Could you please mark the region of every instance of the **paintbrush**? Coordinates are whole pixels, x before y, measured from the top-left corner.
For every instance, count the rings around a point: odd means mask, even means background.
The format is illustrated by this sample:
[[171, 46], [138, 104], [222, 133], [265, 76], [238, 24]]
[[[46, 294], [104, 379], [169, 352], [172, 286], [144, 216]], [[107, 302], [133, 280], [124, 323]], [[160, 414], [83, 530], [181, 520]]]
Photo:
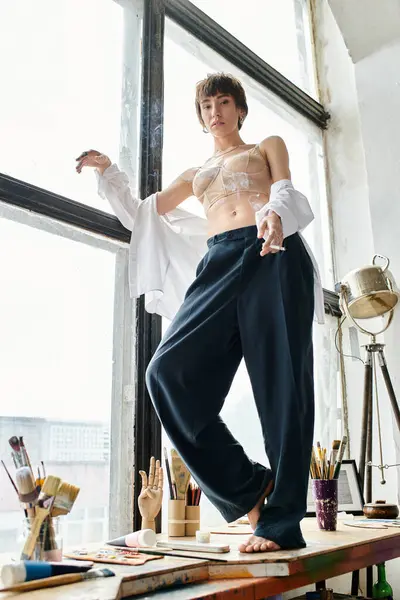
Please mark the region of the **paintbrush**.
[[23, 436], [20, 436], [19, 439], [20, 449], [24, 462], [31, 470], [33, 476], [33, 472], [31, 464], [25, 445], [23, 440]]
[[318, 451], [319, 450], [314, 447], [313, 448], [314, 458], [315, 466], [317, 477], [321, 479], [322, 477], [321, 469], [320, 464]]
[[317, 476], [320, 479], [322, 479], [321, 467], [320, 466], [319, 460], [317, 454], [317, 452], [314, 448], [315, 453], [314, 460], [315, 460], [315, 464]]
[[16, 486], [18, 490], [18, 494], [19, 500], [23, 503], [26, 517], [34, 518], [36, 513], [35, 509], [31, 504], [36, 502], [39, 495], [39, 493], [35, 485], [31, 469], [27, 466], [17, 468], [15, 475], [16, 481]]
[[333, 478], [336, 479], [339, 477], [341, 465], [343, 459], [345, 448], [347, 444], [347, 436], [343, 436], [339, 449], [336, 462], [334, 471]]
[[[165, 556], [169, 556], [191, 558], [189, 557], [195, 558], [199, 558], [198, 554], [199, 550], [196, 552], [185, 550], [186, 551], [180, 550], [174, 551], [169, 548], [160, 548], [158, 551], [153, 548], [138, 548], [138, 554], [151, 554]], [[213, 556], [212, 561], [215, 562], [224, 562], [224, 563], [228, 562], [226, 558], [221, 558], [218, 556]]]
[[174, 492], [172, 484], [171, 475], [168, 457], [167, 449], [164, 447], [163, 449], [167, 476], [170, 493], [170, 499], [174, 499]]
[[330, 456], [330, 458], [329, 479], [333, 479], [335, 464], [339, 448], [340, 448], [340, 440], [334, 440], [332, 443], [332, 448]]
[[66, 482], [62, 482], [60, 486], [57, 491], [51, 511], [51, 516], [55, 517], [68, 514], [70, 512], [79, 493], [80, 489], [78, 486], [75, 486]]
[[185, 499], [186, 495], [187, 489], [191, 475], [189, 471], [179, 455], [175, 449], [171, 449], [171, 453], [172, 469], [176, 486], [176, 499]]
[[4, 469], [7, 474], [9, 479], [15, 490], [19, 498], [19, 492], [17, 487], [8, 470], [3, 460], [1, 460], [2, 466], [3, 464]]
[[29, 534], [21, 554], [21, 560], [29, 560], [31, 557], [34, 551], [37, 539], [40, 533], [41, 527], [45, 519], [49, 514], [52, 508], [56, 495], [61, 483], [61, 479], [57, 477], [49, 475], [45, 480], [42, 489], [40, 493], [35, 511], [36, 515], [31, 527]]
[[38, 476], [35, 481], [35, 484], [38, 491], [40, 493], [42, 487], [44, 482], [44, 476], [43, 479], [40, 472], [40, 468], [38, 466], [37, 470], [38, 472]]
[[28, 466], [25, 460], [22, 452], [21, 449], [19, 440], [17, 436], [12, 436], [8, 441], [12, 449], [12, 454], [16, 468], [24, 466]]
[[46, 551], [56, 549], [55, 534], [52, 520], [50, 517], [57, 517], [66, 515], [70, 512], [80, 491], [80, 488], [66, 482], [62, 482], [57, 491], [48, 521], [48, 526], [46, 532]]
[[0, 589], [0, 593], [7, 591], [28, 591], [73, 583], [88, 580], [105, 577], [110, 577], [116, 574], [108, 568], [104, 568], [102, 569], [95, 569], [88, 571], [85, 573], [71, 573], [30, 581]]
[[325, 479], [325, 460], [323, 447], [322, 449], [320, 446], [319, 450], [321, 458], [321, 471], [322, 479]]
[[320, 472], [321, 478], [322, 480], [324, 477], [322, 461], [322, 454], [320, 442], [318, 440], [317, 444], [317, 448], [318, 464]]
[[17, 469], [15, 475], [16, 481], [16, 485], [18, 490], [19, 496], [20, 501], [26, 503], [35, 503], [39, 495], [38, 491], [36, 487], [35, 483], [31, 469], [27, 466], [22, 466]]
[[[22, 491], [26, 491], [31, 492], [31, 488], [30, 475], [31, 475], [28, 468], [28, 476], [26, 480], [24, 481], [19, 480], [18, 483]], [[1, 462], [17, 494], [19, 500], [22, 502], [20, 492], [17, 486], [6, 467], [5, 463], [2, 460]], [[35, 508], [28, 505], [24, 503], [23, 509], [26, 517], [34, 518], [35, 514]], [[21, 467], [18, 469], [27, 469], [26, 467]]]
[[310, 474], [313, 479], [317, 479], [317, 469], [315, 461], [314, 452], [312, 449], [310, 464]]
[[14, 452], [12, 450], [11, 455], [11, 457], [13, 461], [15, 469], [19, 468], [20, 465], [17, 462]]
[[314, 446], [312, 448], [312, 457], [314, 468], [316, 478], [317, 478], [321, 479], [321, 475], [319, 466], [318, 461], [317, 453]]

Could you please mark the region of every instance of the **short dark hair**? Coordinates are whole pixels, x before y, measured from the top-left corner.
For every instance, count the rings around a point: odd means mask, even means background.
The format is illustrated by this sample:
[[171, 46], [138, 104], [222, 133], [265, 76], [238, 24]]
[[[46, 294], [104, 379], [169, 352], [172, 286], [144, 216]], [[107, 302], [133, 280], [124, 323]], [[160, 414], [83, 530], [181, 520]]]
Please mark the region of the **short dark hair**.
[[[245, 92], [239, 80], [229, 74], [221, 73], [215, 73], [213, 74], [208, 74], [207, 78], [197, 83], [196, 88], [195, 104], [197, 115], [200, 123], [204, 128], [204, 123], [201, 114], [201, 107], [200, 103], [204, 98], [217, 95], [218, 93], [231, 95], [234, 99], [236, 107], [243, 109], [246, 117], [248, 113], [248, 109]], [[239, 119], [238, 128], [240, 129], [242, 125]]]

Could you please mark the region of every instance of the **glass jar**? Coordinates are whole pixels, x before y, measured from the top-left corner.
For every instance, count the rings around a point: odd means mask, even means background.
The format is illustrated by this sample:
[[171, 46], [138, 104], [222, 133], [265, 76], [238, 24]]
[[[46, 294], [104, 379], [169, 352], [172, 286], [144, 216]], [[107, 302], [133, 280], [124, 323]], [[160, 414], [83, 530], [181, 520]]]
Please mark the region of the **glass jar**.
[[[40, 531], [35, 544], [34, 550], [29, 560], [44, 561], [62, 561], [63, 540], [62, 531], [62, 517], [49, 517], [46, 518], [41, 526]], [[24, 545], [29, 536], [34, 519], [32, 518], [24, 518], [22, 525], [22, 534], [21, 553]]]

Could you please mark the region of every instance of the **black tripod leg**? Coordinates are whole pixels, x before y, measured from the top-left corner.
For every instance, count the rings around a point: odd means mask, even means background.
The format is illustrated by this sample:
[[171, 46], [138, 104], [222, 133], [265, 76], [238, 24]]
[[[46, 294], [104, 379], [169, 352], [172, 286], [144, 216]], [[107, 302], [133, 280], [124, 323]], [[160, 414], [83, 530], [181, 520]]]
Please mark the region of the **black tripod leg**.
[[[372, 368], [372, 355], [367, 346], [364, 374], [364, 387], [363, 410], [362, 417], [361, 440], [360, 449], [359, 472], [361, 483], [361, 488], [364, 492], [365, 470], [367, 451], [367, 442], [369, 423], [369, 415], [372, 414], [372, 379], [373, 375]], [[358, 596], [359, 584], [359, 570], [352, 572], [351, 596]], [[372, 436], [370, 436], [371, 444], [372, 442]]]
[[358, 596], [359, 584], [359, 579], [360, 573], [358, 569], [357, 571], [353, 571], [352, 575], [351, 592], [351, 596]]
[[368, 410], [367, 431], [366, 457], [365, 488], [365, 496], [368, 503], [372, 502], [372, 453], [373, 431], [373, 403], [372, 382], [373, 368], [371, 371], [371, 377], [370, 394]]
[[368, 598], [372, 598], [373, 578], [373, 568], [374, 567], [370, 566], [366, 568], [366, 584], [367, 594], [366, 594]]
[[379, 350], [379, 362], [388, 393], [391, 403], [393, 411], [399, 431], [400, 431], [400, 410], [397, 402], [396, 397], [391, 381], [383, 351], [384, 350]]
[[[367, 441], [369, 425], [369, 415], [372, 414], [372, 379], [373, 375], [372, 368], [372, 354], [367, 348], [364, 373], [364, 391], [363, 408], [361, 428], [361, 440], [360, 449], [359, 472], [361, 483], [361, 489], [364, 490], [366, 457], [367, 453]], [[367, 503], [372, 501], [367, 499]], [[370, 437], [372, 441], [372, 436], [370, 436]]]
[[[372, 386], [373, 370], [372, 368], [371, 373], [370, 396], [368, 414], [368, 423], [366, 457], [367, 462], [366, 469], [366, 483], [365, 481], [366, 499], [367, 502], [372, 502], [372, 466], [368, 463], [372, 463], [373, 419], [373, 388]], [[373, 575], [372, 566], [366, 568], [366, 583], [367, 597], [372, 598]], [[375, 368], [375, 363], [372, 367]]]

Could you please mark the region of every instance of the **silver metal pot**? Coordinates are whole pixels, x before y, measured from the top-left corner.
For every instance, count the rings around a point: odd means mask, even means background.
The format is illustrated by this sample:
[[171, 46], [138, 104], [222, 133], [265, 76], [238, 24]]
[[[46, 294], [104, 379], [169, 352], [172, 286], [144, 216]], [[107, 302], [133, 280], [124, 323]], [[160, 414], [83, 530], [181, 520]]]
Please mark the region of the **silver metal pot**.
[[[344, 306], [345, 312], [350, 314], [351, 317], [360, 319], [371, 318], [381, 316], [394, 309], [398, 301], [400, 294], [392, 275], [388, 270], [389, 264], [389, 259], [384, 256], [376, 254], [372, 260], [372, 265], [368, 265], [354, 270], [348, 273], [343, 279], [339, 285], [341, 302]], [[376, 264], [376, 258], [382, 258], [386, 264], [382, 267]]]

